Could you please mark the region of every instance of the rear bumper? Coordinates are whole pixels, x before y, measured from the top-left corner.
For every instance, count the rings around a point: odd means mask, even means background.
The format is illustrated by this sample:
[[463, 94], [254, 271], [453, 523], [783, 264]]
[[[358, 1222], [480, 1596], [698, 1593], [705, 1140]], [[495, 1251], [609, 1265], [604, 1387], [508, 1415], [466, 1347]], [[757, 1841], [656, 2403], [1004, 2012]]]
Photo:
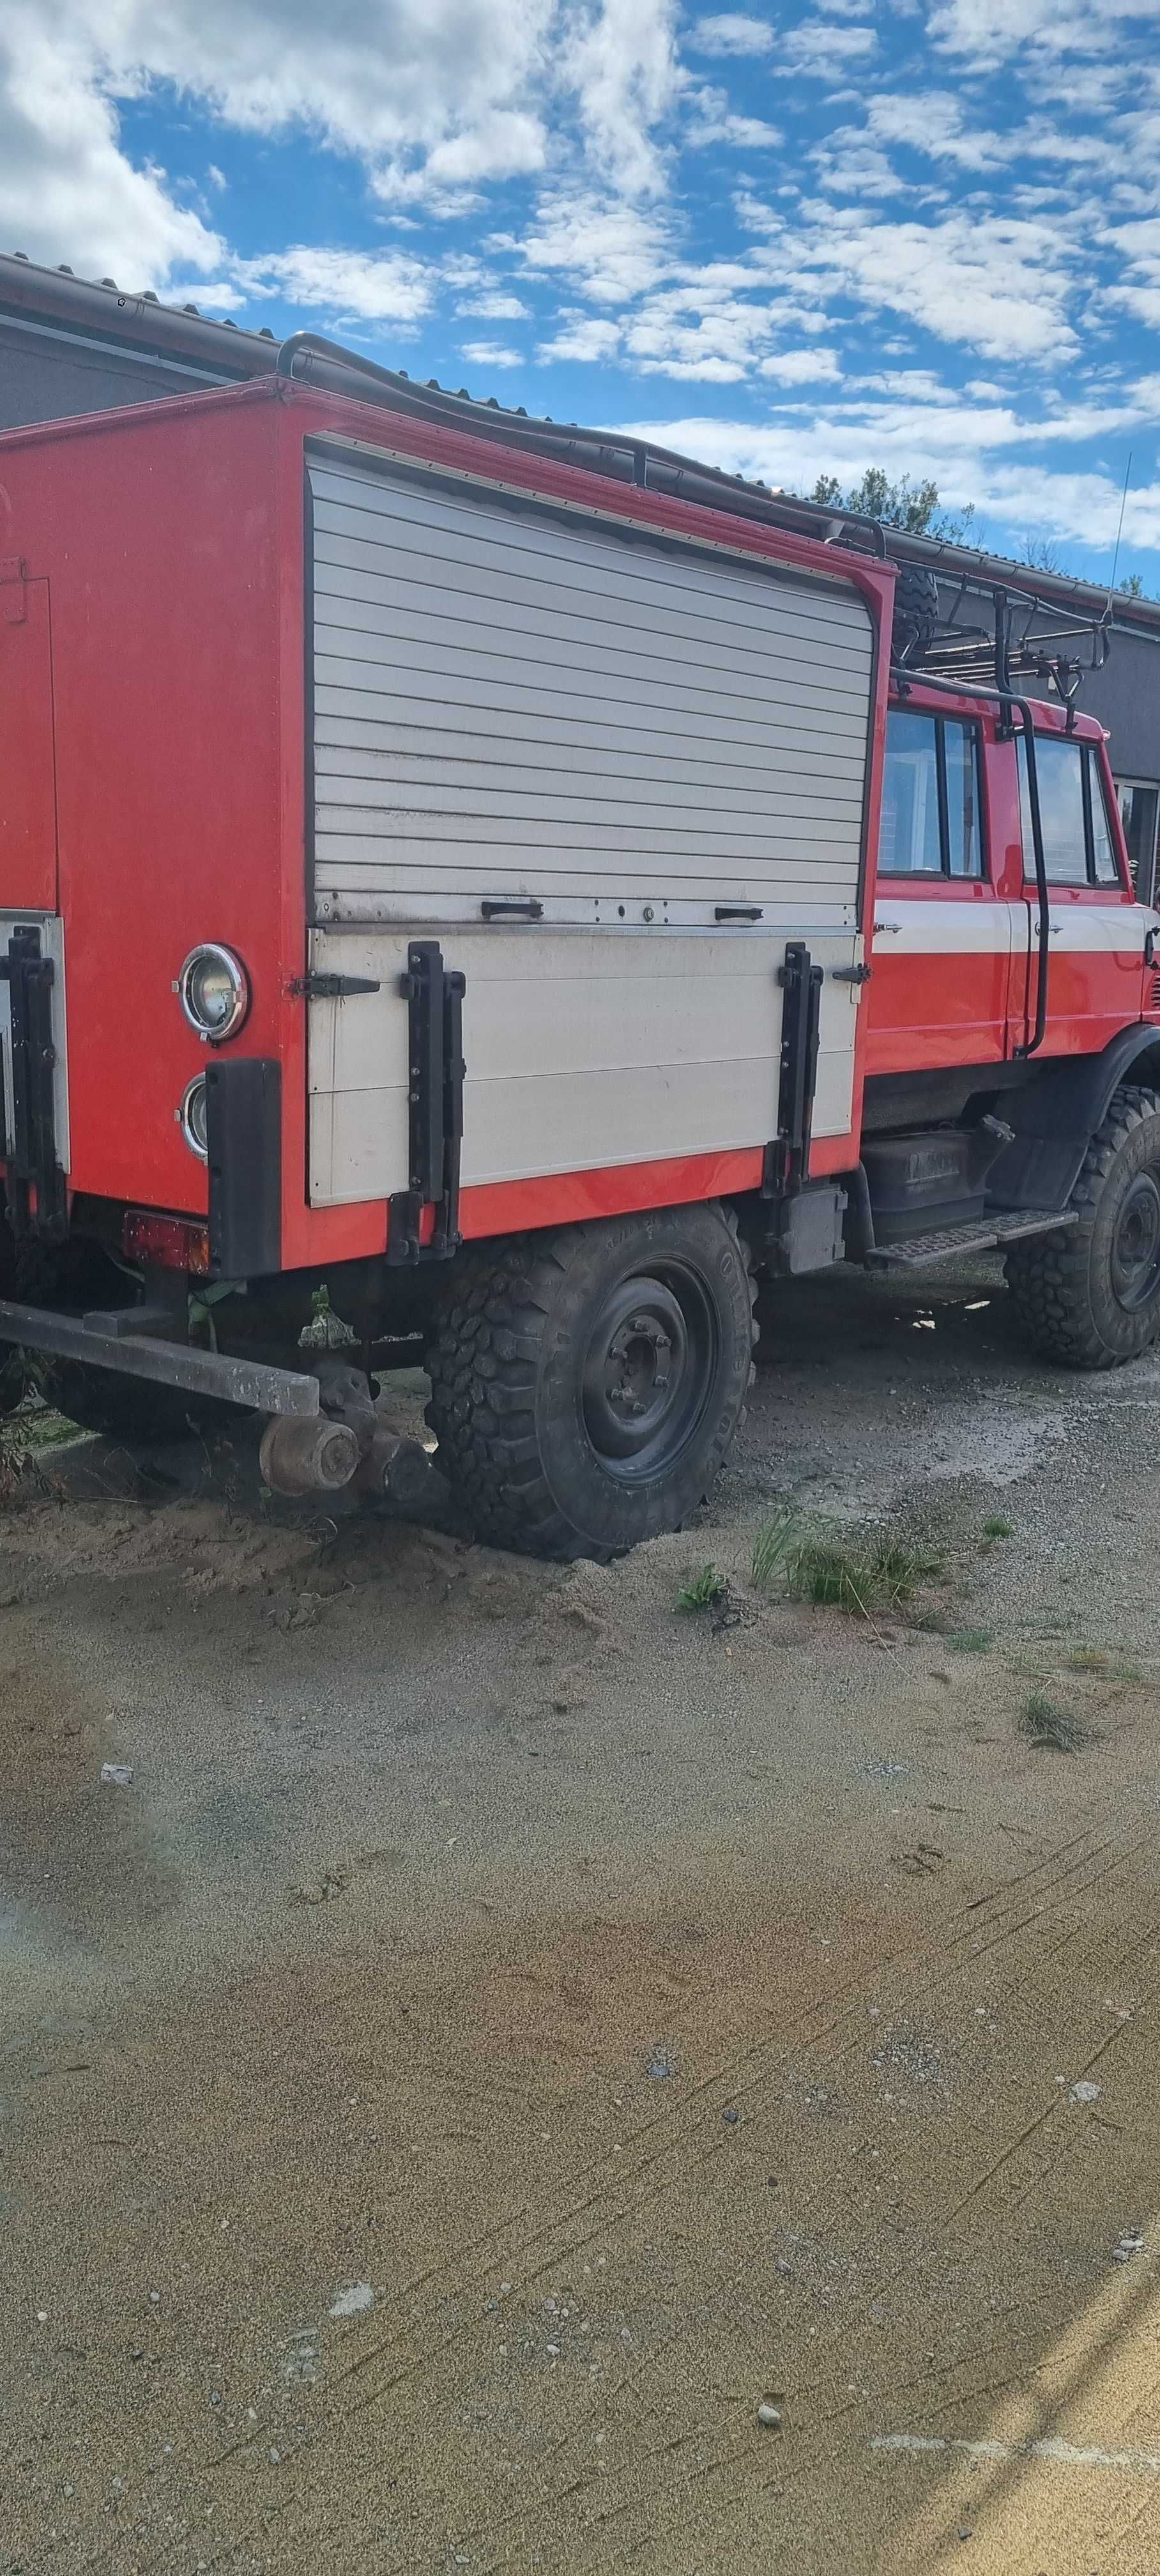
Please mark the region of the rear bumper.
[[201, 1349], [157, 1335], [120, 1329], [121, 1318], [99, 1313], [88, 1317], [62, 1314], [50, 1309], [0, 1301], [0, 1343], [9, 1342], [123, 1374], [186, 1390], [272, 1415], [313, 1416], [319, 1413], [319, 1381], [315, 1375], [278, 1368]]

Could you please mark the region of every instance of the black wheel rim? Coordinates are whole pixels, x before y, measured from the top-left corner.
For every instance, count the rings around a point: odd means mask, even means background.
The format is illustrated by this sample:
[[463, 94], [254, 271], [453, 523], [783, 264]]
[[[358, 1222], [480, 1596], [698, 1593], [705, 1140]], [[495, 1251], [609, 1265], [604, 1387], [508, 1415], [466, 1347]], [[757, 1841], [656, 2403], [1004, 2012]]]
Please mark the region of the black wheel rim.
[[1113, 1292], [1120, 1306], [1131, 1313], [1150, 1303], [1160, 1285], [1160, 1177], [1151, 1169], [1138, 1173], [1129, 1186], [1116, 1216], [1111, 1253], [1111, 1276]]
[[605, 1300], [593, 1326], [583, 1364], [581, 1394], [583, 1420], [591, 1447], [607, 1472], [622, 1482], [637, 1482], [671, 1470], [692, 1439], [706, 1407], [716, 1372], [721, 1337], [713, 1301], [702, 1279], [682, 1264], [667, 1264], [650, 1272], [631, 1275], [618, 1283]]

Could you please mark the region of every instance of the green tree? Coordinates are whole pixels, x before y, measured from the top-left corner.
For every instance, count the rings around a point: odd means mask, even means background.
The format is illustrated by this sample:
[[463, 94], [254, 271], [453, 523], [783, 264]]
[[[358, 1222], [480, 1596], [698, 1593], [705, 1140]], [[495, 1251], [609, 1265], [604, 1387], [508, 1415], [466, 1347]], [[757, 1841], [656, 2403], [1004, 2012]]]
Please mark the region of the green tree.
[[1143, 599], [1146, 595], [1143, 588], [1142, 578], [1138, 572], [1131, 572], [1117, 586], [1121, 594], [1131, 599]]
[[892, 483], [883, 467], [869, 467], [858, 482], [845, 491], [835, 476], [820, 475], [809, 498], [817, 505], [869, 517], [912, 534], [926, 534], [949, 543], [961, 543], [974, 517], [973, 504], [957, 515], [940, 509], [937, 483], [929, 479], [914, 485], [906, 475]]

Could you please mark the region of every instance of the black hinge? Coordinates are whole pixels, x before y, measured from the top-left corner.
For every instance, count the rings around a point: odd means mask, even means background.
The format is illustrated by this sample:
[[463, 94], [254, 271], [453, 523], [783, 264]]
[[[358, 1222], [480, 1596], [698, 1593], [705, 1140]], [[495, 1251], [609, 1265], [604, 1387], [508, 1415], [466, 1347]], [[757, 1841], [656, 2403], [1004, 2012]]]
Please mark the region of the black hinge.
[[801, 941], [789, 941], [778, 979], [784, 992], [777, 1136], [765, 1149], [762, 1182], [763, 1197], [799, 1187], [808, 1173], [820, 1024], [820, 999], [825, 970], [812, 963], [807, 946]]
[[359, 994], [377, 993], [381, 988], [379, 980], [323, 971], [313, 971], [303, 976], [292, 979], [287, 988], [292, 996], [310, 999], [337, 999]]
[[[400, 979], [399, 989], [408, 1004], [409, 1187], [391, 1196], [387, 1259], [392, 1266], [449, 1257], [461, 1241], [458, 1224], [465, 1065], [462, 1050], [462, 1005], [466, 979], [460, 971], [445, 969], [441, 949], [436, 941], [416, 940], [408, 948], [408, 970]], [[420, 1244], [420, 1220], [423, 1207], [435, 1202], [435, 1228], [429, 1245]]]
[[[9, 985], [12, 1090], [7, 1193], [8, 1214], [13, 1233], [19, 1237], [33, 1233], [43, 1239], [57, 1239], [65, 1232], [67, 1201], [65, 1177], [57, 1158], [54, 1110], [55, 1051], [52, 1034], [52, 990], [56, 974], [52, 959], [41, 955], [39, 930], [22, 924], [11, 933], [6, 958], [0, 960], [0, 978]], [[32, 1210], [32, 1189], [37, 1203]]]

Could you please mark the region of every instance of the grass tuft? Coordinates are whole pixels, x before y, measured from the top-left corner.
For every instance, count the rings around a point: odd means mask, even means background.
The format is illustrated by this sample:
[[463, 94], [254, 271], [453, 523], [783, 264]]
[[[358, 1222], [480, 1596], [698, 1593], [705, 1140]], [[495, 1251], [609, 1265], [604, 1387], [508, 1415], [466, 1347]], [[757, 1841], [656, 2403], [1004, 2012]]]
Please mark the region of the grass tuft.
[[680, 1612], [696, 1613], [706, 1610], [719, 1600], [726, 1590], [726, 1578], [718, 1572], [714, 1564], [709, 1562], [678, 1592], [676, 1606]]
[[892, 1612], [911, 1597], [919, 1581], [939, 1572], [939, 1563], [894, 1535], [880, 1533], [850, 1537], [820, 1533], [805, 1537], [786, 1553], [786, 1578], [789, 1597], [870, 1617], [877, 1610]]
[[1002, 1540], [1011, 1538], [1015, 1535], [1014, 1523], [1005, 1515], [993, 1515], [983, 1522], [983, 1537], [989, 1540]]
[[777, 1573], [783, 1568], [798, 1526], [798, 1514], [785, 1508], [760, 1528], [754, 1539], [751, 1556], [750, 1579], [753, 1589], [768, 1592]]
[[982, 1629], [964, 1629], [948, 1633], [946, 1642], [949, 1649], [961, 1653], [986, 1654], [991, 1651], [994, 1641], [993, 1633]]
[[1095, 1742], [1094, 1731], [1081, 1717], [1051, 1701], [1042, 1691], [1034, 1691], [1029, 1696], [1019, 1717], [1020, 1730], [1028, 1736], [1034, 1749], [1046, 1749], [1075, 1754]]

